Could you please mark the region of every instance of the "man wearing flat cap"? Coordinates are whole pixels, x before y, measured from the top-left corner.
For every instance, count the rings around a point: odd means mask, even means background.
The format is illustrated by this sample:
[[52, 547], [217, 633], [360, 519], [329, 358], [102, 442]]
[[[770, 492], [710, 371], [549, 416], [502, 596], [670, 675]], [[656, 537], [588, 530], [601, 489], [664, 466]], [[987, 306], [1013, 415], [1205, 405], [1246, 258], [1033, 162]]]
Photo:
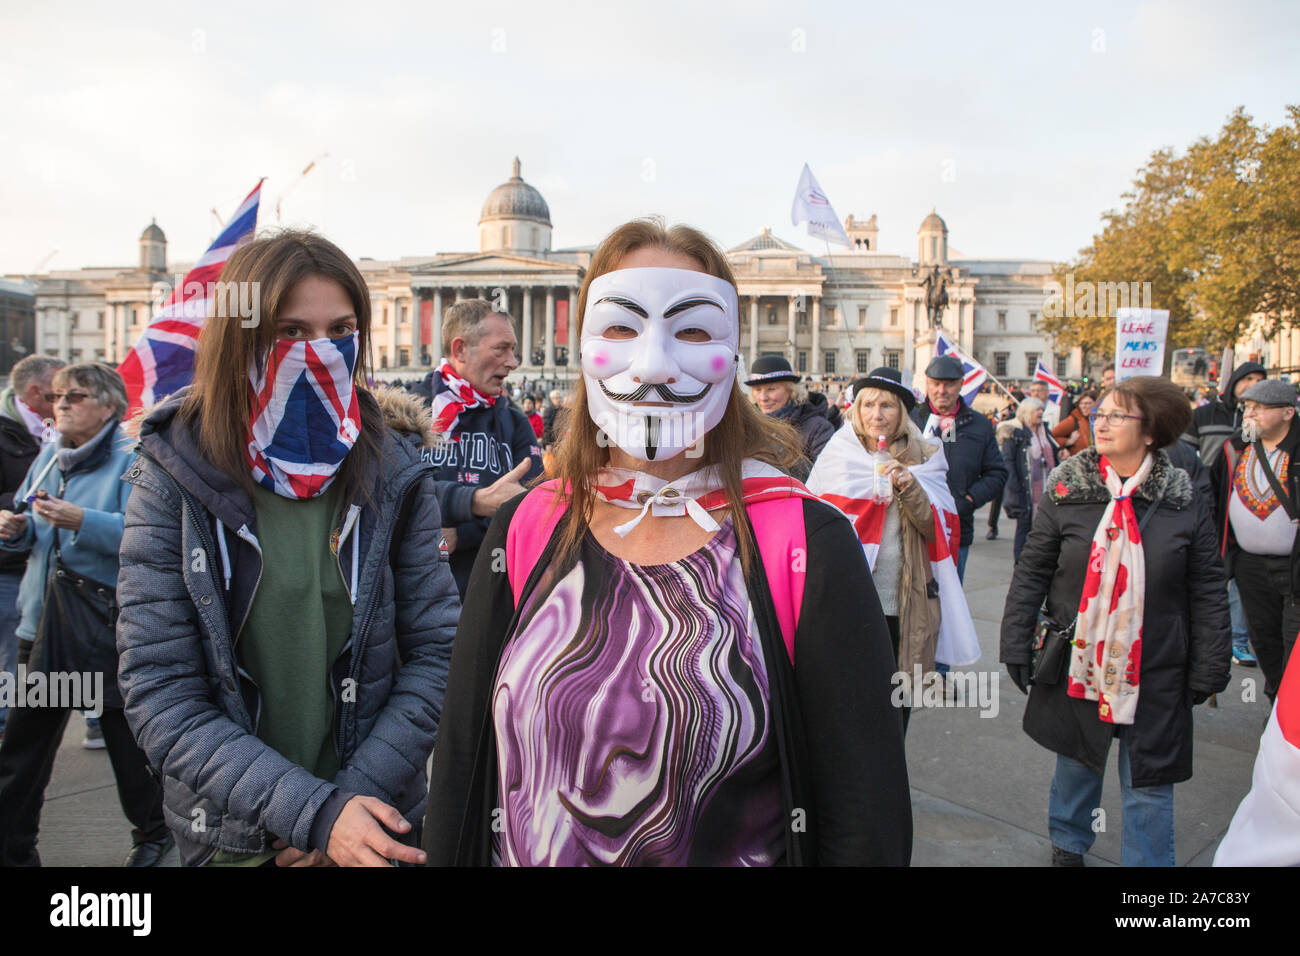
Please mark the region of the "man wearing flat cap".
[[1300, 625], [1300, 536], [1296, 534], [1300, 518], [1300, 494], [1297, 490], [1299, 472], [1300, 426], [1296, 413], [1297, 392], [1293, 384], [1267, 378], [1250, 386], [1238, 397], [1243, 411], [1241, 432], [1226, 440], [1212, 470], [1217, 524], [1228, 575], [1235, 578], [1245, 611], [1251, 642], [1265, 679], [1265, 694], [1274, 700]]
[[958, 561], [959, 578], [963, 580], [967, 556], [973, 537], [973, 512], [1000, 494], [1007, 480], [1008, 472], [990, 422], [965, 404], [960, 394], [964, 373], [962, 363], [953, 356], [935, 356], [925, 370], [927, 400], [912, 410], [911, 417], [925, 435], [942, 438], [948, 466], [947, 481], [960, 517], [961, 533]]

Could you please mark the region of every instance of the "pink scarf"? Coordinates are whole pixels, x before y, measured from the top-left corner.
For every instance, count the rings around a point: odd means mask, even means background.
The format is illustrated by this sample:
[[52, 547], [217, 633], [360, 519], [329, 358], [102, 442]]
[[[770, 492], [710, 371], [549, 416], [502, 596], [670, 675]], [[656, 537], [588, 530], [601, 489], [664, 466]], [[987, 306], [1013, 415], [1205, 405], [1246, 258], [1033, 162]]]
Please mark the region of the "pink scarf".
[[496, 400], [482, 393], [455, 372], [444, 357], [437, 371], [448, 390], [434, 395], [431, 404], [433, 420], [433, 431], [448, 441], [457, 440], [453, 433], [457, 425], [460, 414], [468, 410], [492, 406]]
[[1098, 716], [1104, 723], [1133, 724], [1138, 703], [1145, 585], [1145, 563], [1143, 547], [1131, 496], [1153, 469], [1154, 459], [1149, 452], [1136, 473], [1122, 484], [1112, 464], [1103, 454], [1098, 463], [1111, 499], [1095, 531], [1079, 609], [1068, 677], [1068, 696], [1098, 701]]

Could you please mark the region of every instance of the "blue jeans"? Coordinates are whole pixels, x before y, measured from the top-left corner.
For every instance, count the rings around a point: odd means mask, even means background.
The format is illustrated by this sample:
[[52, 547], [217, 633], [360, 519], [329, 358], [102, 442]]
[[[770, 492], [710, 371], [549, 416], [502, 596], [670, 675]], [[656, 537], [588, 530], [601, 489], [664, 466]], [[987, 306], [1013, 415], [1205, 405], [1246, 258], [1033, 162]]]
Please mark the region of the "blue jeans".
[[959, 546], [957, 565], [959, 579], [964, 585], [964, 573], [970, 548], [969, 545]]
[[[16, 629], [20, 621], [20, 613], [17, 606], [18, 591], [22, 578], [22, 573], [0, 573], [0, 673], [16, 674], [18, 653]], [[4, 729], [8, 708], [0, 707], [0, 732]]]
[[[1173, 784], [1140, 788], [1132, 787], [1127, 742], [1122, 736], [1119, 742], [1119, 768], [1122, 792], [1122, 865], [1127, 866], [1175, 866]], [[1104, 777], [1093, 773], [1085, 764], [1059, 753], [1052, 782], [1049, 805], [1049, 832], [1053, 846], [1079, 854], [1086, 854], [1097, 836], [1093, 830], [1094, 810], [1099, 807]]]
[[1249, 636], [1247, 620], [1235, 579], [1230, 578], [1228, 582], [1228, 591], [1232, 639], [1234, 646], [1248, 647]]

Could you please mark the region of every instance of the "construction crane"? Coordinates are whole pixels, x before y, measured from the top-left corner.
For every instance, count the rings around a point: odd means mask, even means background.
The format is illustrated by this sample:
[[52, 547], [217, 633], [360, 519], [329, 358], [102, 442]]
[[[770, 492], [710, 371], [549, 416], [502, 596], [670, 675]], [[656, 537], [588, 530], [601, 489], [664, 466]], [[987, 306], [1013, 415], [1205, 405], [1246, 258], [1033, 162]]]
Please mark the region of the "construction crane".
[[327, 158], [331, 155], [327, 152], [321, 154], [313, 159], [302, 171], [298, 177], [281, 193], [276, 202], [276, 219], [278, 223], [282, 220], [282, 203], [284, 199], [300, 185], [303, 180], [322, 159]]

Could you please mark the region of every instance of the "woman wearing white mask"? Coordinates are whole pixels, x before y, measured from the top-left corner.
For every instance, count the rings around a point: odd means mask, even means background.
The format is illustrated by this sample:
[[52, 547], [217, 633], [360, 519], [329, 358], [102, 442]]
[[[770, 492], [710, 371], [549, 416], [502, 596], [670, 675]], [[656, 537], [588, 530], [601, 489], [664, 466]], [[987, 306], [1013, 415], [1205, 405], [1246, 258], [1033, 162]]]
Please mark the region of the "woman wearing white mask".
[[209, 317], [200, 338], [193, 384], [154, 409], [141, 424], [139, 461], [124, 477], [136, 487], [127, 508], [119, 582], [119, 678], [131, 727], [153, 766], [163, 774], [167, 817], [187, 865], [385, 865], [389, 861], [419, 862], [423, 855], [413, 844], [425, 793], [424, 766], [435, 736], [459, 600], [445, 559], [438, 561], [440, 519], [428, 466], [419, 460], [430, 422], [417, 399], [364, 389], [369, 349], [370, 299], [363, 277], [340, 249], [312, 233], [287, 232], [251, 242], [232, 253], [220, 278], [232, 288], [251, 288], [260, 305], [260, 321], [251, 324], [219, 313]]
[[424, 842], [431, 864], [642, 865], [905, 864], [911, 855], [911, 818], [899, 717], [890, 704], [892, 661], [888, 631], [851, 523], [780, 471], [799, 454], [794, 434], [758, 413], [736, 386], [738, 315], [734, 278], [723, 254], [697, 230], [640, 219], [617, 228], [595, 252], [579, 297], [582, 370], [569, 432], [557, 448], [557, 476], [498, 511], [473, 571], [454, 651], [445, 712], [432, 772]]

